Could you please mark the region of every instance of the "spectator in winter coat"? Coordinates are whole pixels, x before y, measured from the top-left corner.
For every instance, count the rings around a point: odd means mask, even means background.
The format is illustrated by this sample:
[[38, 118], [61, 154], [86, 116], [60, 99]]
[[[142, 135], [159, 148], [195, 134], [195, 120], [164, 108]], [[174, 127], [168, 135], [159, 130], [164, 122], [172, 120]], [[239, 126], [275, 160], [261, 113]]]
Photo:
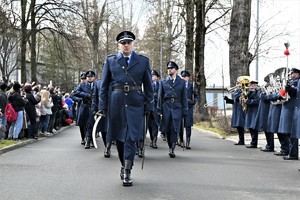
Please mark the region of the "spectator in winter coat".
[[46, 136], [50, 136], [53, 134], [51, 133], [47, 132], [48, 128], [50, 117], [52, 115], [52, 111], [51, 109], [53, 106], [53, 102], [51, 97], [49, 91], [43, 89], [40, 93], [41, 95], [41, 100], [40, 105], [41, 103], [40, 109], [41, 113], [39, 129], [43, 135], [44, 134]]
[[13, 85], [12, 90], [11, 88], [10, 93], [8, 96], [8, 100], [12, 105], [14, 109], [18, 114], [17, 120], [14, 123], [13, 121], [9, 129], [9, 133], [8, 138], [11, 139], [11, 138], [15, 140], [16, 141], [18, 141], [20, 132], [21, 132], [23, 125], [23, 117], [24, 113], [25, 101], [20, 94], [21, 85], [17, 82], [16, 81]]
[[32, 93], [32, 85], [28, 83], [26, 83], [23, 89], [24, 89], [26, 99], [28, 100], [27, 104], [25, 106], [25, 110], [28, 116], [30, 123], [30, 124], [28, 127], [28, 138], [32, 138], [37, 139], [37, 124], [36, 117], [37, 119], [36, 111], [36, 107], [35, 107], [40, 101], [35, 98]]
[[5, 82], [1, 81], [0, 82], [0, 141], [4, 140], [5, 136], [6, 128], [6, 118], [4, 113], [6, 105], [7, 105], [7, 97], [6, 92], [7, 84]]

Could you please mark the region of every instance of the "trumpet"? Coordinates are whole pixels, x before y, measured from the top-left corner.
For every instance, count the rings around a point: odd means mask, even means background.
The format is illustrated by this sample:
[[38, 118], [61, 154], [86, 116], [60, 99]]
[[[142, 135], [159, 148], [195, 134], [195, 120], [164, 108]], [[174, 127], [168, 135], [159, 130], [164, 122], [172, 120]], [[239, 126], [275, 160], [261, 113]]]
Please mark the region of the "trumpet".
[[[212, 106], [213, 106], [217, 103], [219, 102], [220, 98], [216, 97], [218, 98], [214, 98], [212, 101], [208, 102], [205, 104], [204, 105], [205, 108]], [[223, 100], [223, 99], [222, 98], [222, 100]]]
[[230, 93], [234, 92], [236, 89], [241, 89], [241, 86], [240, 85], [236, 85], [236, 86], [226, 88], [228, 89], [226, 90]]

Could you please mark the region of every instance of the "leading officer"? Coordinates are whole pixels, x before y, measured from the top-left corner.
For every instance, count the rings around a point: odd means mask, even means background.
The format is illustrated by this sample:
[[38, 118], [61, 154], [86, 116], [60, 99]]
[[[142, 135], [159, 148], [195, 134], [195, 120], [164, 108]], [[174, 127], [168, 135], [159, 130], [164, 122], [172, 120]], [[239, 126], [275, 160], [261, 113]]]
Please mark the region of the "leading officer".
[[[119, 158], [122, 166], [120, 175], [123, 182], [123, 186], [132, 186], [131, 171], [134, 161], [136, 150], [136, 144], [139, 139], [143, 137], [144, 127], [143, 118], [144, 120], [145, 115], [149, 115], [153, 109], [152, 100], [153, 102], [153, 92], [150, 67], [148, 58], [138, 54], [134, 51], [134, 45], [135, 35], [129, 31], [123, 31], [117, 35], [116, 40], [118, 44], [119, 52], [115, 55], [111, 55], [107, 56], [104, 65], [102, 75], [102, 86], [100, 92], [100, 113], [105, 114], [109, 109], [108, 118], [108, 137], [116, 141], [116, 144]], [[108, 92], [111, 85], [111, 93]]]

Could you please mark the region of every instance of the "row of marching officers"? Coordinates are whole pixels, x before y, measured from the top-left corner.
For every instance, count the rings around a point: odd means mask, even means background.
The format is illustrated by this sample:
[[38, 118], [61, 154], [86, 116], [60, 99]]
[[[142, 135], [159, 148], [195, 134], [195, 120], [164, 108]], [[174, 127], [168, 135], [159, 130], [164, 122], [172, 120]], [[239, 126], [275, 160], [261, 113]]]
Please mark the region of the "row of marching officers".
[[[264, 152], [275, 152], [274, 155], [283, 156], [283, 160], [298, 160], [298, 140], [300, 137], [300, 113], [299, 109], [300, 101], [300, 70], [296, 68], [292, 68], [289, 73], [290, 78], [286, 86], [278, 92], [267, 92], [258, 88], [258, 81], [250, 81], [248, 91], [245, 99], [243, 101], [242, 96], [243, 92], [240, 86], [233, 92], [233, 100], [225, 96], [224, 99], [227, 103], [233, 104], [233, 110], [231, 126], [237, 129], [239, 136], [239, 142], [234, 145], [245, 145], [244, 134], [244, 130], [248, 128], [251, 136], [251, 141], [249, 145], [246, 145], [247, 148], [257, 148], [258, 138], [258, 132], [264, 132], [266, 137], [266, 146], [260, 149]], [[280, 143], [280, 151], [276, 152], [274, 148], [274, 135], [276, 132]], [[242, 84], [238, 82], [237, 85]], [[244, 106], [247, 108], [243, 110]]]
[[[101, 115], [102, 117], [101, 133], [103, 141], [106, 147], [104, 153], [105, 157], [110, 157], [110, 151], [111, 141], [115, 141], [119, 159], [121, 164], [120, 176], [124, 186], [132, 186], [131, 171], [134, 164], [134, 160], [137, 150], [138, 141], [145, 138], [147, 128], [144, 122], [150, 116], [156, 119], [155, 127], [152, 126], [151, 133], [151, 146], [155, 148], [157, 139], [158, 127], [166, 134], [168, 140], [169, 150], [169, 156], [174, 159], [175, 155], [174, 150], [180, 130], [182, 120], [188, 113], [189, 108], [187, 94], [187, 89], [190, 84], [177, 75], [178, 67], [176, 63], [171, 61], [167, 63], [168, 76], [157, 83], [158, 73], [151, 72], [148, 58], [135, 52], [134, 47], [135, 35], [129, 31], [123, 31], [117, 35], [116, 39], [119, 51], [117, 54], [107, 56], [103, 68], [101, 80], [95, 80], [95, 73], [90, 70], [84, 74], [87, 80], [79, 84], [72, 94], [72, 98], [79, 103], [77, 118], [77, 124], [81, 129], [82, 142], [87, 150], [93, 145], [91, 136], [93, 127], [95, 122], [94, 116]], [[189, 101], [192, 106], [196, 103], [196, 97]], [[158, 125], [159, 120], [159, 116], [163, 117]], [[151, 79], [151, 74], [154, 79]]]

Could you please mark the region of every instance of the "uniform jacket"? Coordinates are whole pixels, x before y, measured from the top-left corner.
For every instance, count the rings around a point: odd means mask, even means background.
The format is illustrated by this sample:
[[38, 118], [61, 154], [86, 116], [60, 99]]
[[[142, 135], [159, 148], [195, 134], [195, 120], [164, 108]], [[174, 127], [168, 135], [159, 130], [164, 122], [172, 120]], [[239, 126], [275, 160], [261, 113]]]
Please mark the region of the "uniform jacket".
[[188, 102], [188, 108], [187, 115], [185, 119], [185, 127], [189, 127], [193, 126], [193, 118], [194, 106], [195, 104], [198, 100], [198, 94], [195, 89], [192, 82], [185, 83], [186, 85], [187, 96]]
[[[109, 124], [108, 129], [108, 137], [114, 140], [118, 140], [123, 142], [126, 140], [136, 141], [143, 137], [144, 123], [143, 124], [144, 112], [153, 110], [153, 92], [150, 67], [148, 58], [133, 52], [132, 53], [127, 67], [125, 60], [121, 51], [115, 55], [111, 55], [106, 58], [102, 74], [102, 86], [100, 92], [100, 109], [103, 110], [108, 111], [108, 119]], [[114, 90], [113, 87], [123, 87], [124, 85], [137, 86], [143, 86], [143, 91], [134, 90], [130, 91]], [[109, 92], [111, 87], [112, 91]]]
[[249, 91], [247, 95], [247, 102], [246, 100], [247, 107], [245, 119], [245, 127], [243, 128], [250, 128], [255, 129], [255, 122], [256, 116], [258, 112], [259, 102], [260, 97], [260, 93], [261, 91], [257, 89], [253, 90], [255, 91]]
[[293, 120], [292, 130], [291, 137], [294, 138], [300, 138], [300, 81], [298, 81], [297, 88], [296, 88], [295, 105]]
[[[292, 128], [293, 117], [294, 113], [296, 100], [296, 96], [291, 96], [288, 101], [284, 102], [282, 105], [282, 107], [280, 119], [278, 131], [280, 133], [291, 134]], [[292, 87], [297, 88], [298, 82], [299, 82], [299, 78], [297, 78], [292, 80], [289, 83]]]
[[[185, 83], [186, 82], [177, 75], [172, 87], [172, 79], [171, 81], [169, 76], [161, 80], [160, 85], [158, 96], [158, 105], [157, 109], [162, 115], [161, 131], [164, 132], [170, 132], [172, 128], [175, 132], [179, 133], [182, 119], [182, 117], [187, 115], [188, 105], [186, 88]], [[168, 100], [172, 98], [176, 99], [173, 103]], [[170, 127], [170, 122], [172, 122], [172, 127]]]
[[[99, 79], [95, 81], [94, 95], [92, 96], [94, 97], [93, 104], [93, 111], [98, 111], [100, 108], [100, 90], [102, 85], [102, 81]], [[107, 122], [106, 117], [102, 117], [98, 124], [97, 129], [98, 132], [107, 132], [106, 128], [107, 126]]]
[[93, 110], [92, 104], [93, 98], [93, 90], [95, 86], [94, 82], [93, 84], [93, 88], [90, 88], [88, 82], [82, 82], [82, 84], [81, 82], [75, 91], [74, 91], [72, 95], [72, 99], [75, 101], [79, 101], [81, 102], [80, 106], [78, 110], [77, 125], [81, 126], [85, 126], [87, 124], [88, 120], [93, 119], [93, 117], [91, 117]]
[[245, 112], [244, 112], [241, 104], [240, 103], [240, 99], [239, 101], [242, 91], [239, 89], [238, 89], [234, 91], [233, 95], [233, 99], [230, 99], [225, 102], [233, 104], [233, 108], [231, 122], [231, 127], [235, 128], [240, 127], [244, 127], [245, 123]]
[[265, 93], [261, 93], [260, 96], [259, 104], [257, 114], [255, 120], [255, 125], [254, 129], [258, 130], [259, 131], [266, 131], [267, 127], [268, 116], [270, 107], [270, 100], [269, 102], [266, 98], [266, 94]]
[[279, 125], [280, 117], [281, 112], [282, 104], [277, 104], [271, 103], [277, 101], [277, 95], [275, 94], [270, 94], [266, 96], [266, 101], [270, 100], [270, 107], [268, 115], [267, 126], [265, 131], [271, 133], [278, 133], [278, 129]]

